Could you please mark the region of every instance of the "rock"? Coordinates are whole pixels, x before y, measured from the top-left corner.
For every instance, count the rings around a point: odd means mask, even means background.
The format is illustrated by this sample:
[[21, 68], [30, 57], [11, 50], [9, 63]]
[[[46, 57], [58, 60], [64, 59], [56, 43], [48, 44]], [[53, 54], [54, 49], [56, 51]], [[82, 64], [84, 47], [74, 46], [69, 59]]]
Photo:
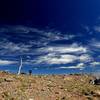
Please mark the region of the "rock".
[[96, 90], [94, 93], [100, 96], [100, 90]]
[[62, 97], [61, 100], [65, 100], [66, 98], [67, 97]]
[[35, 100], [31, 98], [30, 98], [29, 100]]
[[6, 79], [5, 77], [4, 81], [9, 82], [13, 82], [14, 80], [15, 79], [9, 78]]

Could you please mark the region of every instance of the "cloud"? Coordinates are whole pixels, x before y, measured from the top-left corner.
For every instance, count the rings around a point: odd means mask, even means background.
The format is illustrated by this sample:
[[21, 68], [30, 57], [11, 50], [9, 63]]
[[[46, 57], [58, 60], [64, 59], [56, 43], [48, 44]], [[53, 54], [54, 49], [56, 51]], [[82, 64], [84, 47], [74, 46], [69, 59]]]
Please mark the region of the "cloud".
[[7, 26], [9, 25], [2, 27], [0, 29], [0, 33], [29, 33], [30, 31], [31, 30], [27, 27], [19, 25], [11, 26]]
[[90, 27], [87, 25], [81, 25], [83, 29], [87, 32], [91, 31], [90, 30]]
[[100, 41], [98, 41], [94, 39], [89, 43], [90, 48], [92, 45], [92, 49], [99, 49], [100, 47]]
[[85, 65], [84, 63], [80, 63], [75, 66], [69, 66], [63, 67], [59, 67], [59, 69], [84, 69]]
[[[66, 35], [67, 34], [62, 34], [62, 33], [58, 31], [46, 30], [41, 30], [36, 28], [30, 27], [20, 25], [16, 25], [14, 26], [9, 26], [1, 27], [0, 29], [0, 33], [17, 33], [22, 36], [26, 37], [29, 36], [29, 33], [37, 33], [38, 35], [42, 35], [40, 36], [47, 38], [45, 39], [49, 39], [49, 41], [52, 40], [50, 41], [59, 40], [65, 39], [66, 40], [73, 39], [75, 36], [76, 38], [76, 36], [72, 34]], [[24, 34], [21, 34], [22, 33]]]
[[74, 43], [70, 45], [61, 45], [60, 47], [60, 45], [41, 47], [43, 48], [38, 48], [37, 51], [40, 55], [36, 58], [37, 59], [32, 61], [36, 64], [45, 64], [45, 63], [50, 65], [55, 64], [64, 64], [73, 63], [77, 61], [79, 62], [83, 62], [86, 63], [92, 61], [92, 57], [88, 54], [88, 50], [87, 47], [84, 47], [79, 45], [75, 43]]
[[44, 47], [39, 49], [40, 52], [48, 52], [61, 53], [86, 53], [87, 52], [87, 48], [85, 47], [77, 45], [79, 44], [73, 43], [72, 45], [68, 45], [58, 46], [54, 46]]
[[83, 54], [79, 56], [80, 55], [68, 54], [62, 54], [48, 53], [49, 54], [42, 55], [37, 58], [38, 59], [33, 60], [33, 63], [38, 64], [50, 64], [48, 65], [57, 64], [64, 64], [73, 63], [77, 61], [83, 63], [87, 63], [92, 61], [92, 57], [87, 54]]
[[50, 31], [48, 32], [44, 32], [44, 36], [45, 36], [50, 40], [48, 41], [52, 40], [51, 41], [64, 40], [69, 40], [75, 38], [76, 36], [72, 34], [63, 34], [59, 32], [53, 31], [54, 32]]
[[16, 43], [7, 41], [5, 42], [0, 42], [0, 49], [1, 47], [0, 53], [4, 55], [7, 54], [9, 54], [14, 53], [12, 54], [17, 53], [22, 53], [29, 52], [31, 49], [32, 45], [27, 45], [23, 43]]
[[95, 61], [90, 63], [92, 64], [90, 65], [95, 66], [100, 65], [100, 62], [97, 62]]
[[[0, 33], [2, 33], [1, 36], [4, 36], [0, 38], [0, 39], [4, 40], [7, 39], [6, 43], [8, 44], [8, 41], [11, 42], [12, 38], [14, 38], [16, 41], [21, 42], [21, 40], [24, 41], [26, 41], [28, 44], [39, 47], [45, 46], [51, 43], [52, 42], [65, 40], [69, 40], [75, 38], [76, 36], [77, 35], [69, 34], [62, 34], [61, 32], [52, 30], [41, 30], [37, 28], [29, 27], [20, 25], [17, 25], [13, 26], [6, 26], [0, 27]], [[15, 46], [13, 42], [12, 44], [10, 43], [9, 42], [10, 46], [13, 45], [14, 45], [14, 47], [13, 49], [18, 49], [16, 50], [20, 49], [18, 45], [15, 47], [16, 43]], [[5, 33], [9, 33], [10, 34], [5, 34]], [[13, 34], [16, 33], [16, 36]], [[5, 35], [2, 35], [3, 34]]]
[[84, 54], [79, 57], [80, 61], [85, 62], [89, 62], [93, 60], [93, 58], [88, 54]]
[[[84, 45], [84, 46], [77, 43], [76, 42], [71, 44], [67, 44], [59, 42], [57, 41], [62, 41], [62, 40], [66, 41], [71, 40], [78, 36], [79, 35], [69, 34], [64, 34], [58, 31], [46, 30], [42, 30], [35, 28], [28, 27], [19, 25], [20, 26], [8, 26], [0, 28], [0, 33], [8, 33], [10, 34], [6, 34], [10, 37], [8, 38], [7, 36], [6, 40], [4, 35], [4, 40], [3, 38], [1, 42], [0, 40], [0, 55], [15, 55], [13, 56], [22, 55], [31, 55], [32, 57], [33, 58], [28, 57], [29, 61], [26, 62], [28, 64], [47, 64], [48, 66], [50, 65], [61, 64], [76, 63], [77, 61], [77, 66], [70, 66], [67, 68], [81, 68], [83, 62], [84, 63], [91, 62], [92, 58], [88, 53], [90, 52], [88, 47]], [[13, 41], [12, 42], [12, 38], [18, 39], [17, 42]], [[17, 35], [14, 37], [12, 37], [13, 32], [14, 33]], [[85, 27], [87, 31], [89, 30], [88, 27]], [[20, 40], [24, 40], [26, 42], [24, 42]], [[25, 61], [23, 62], [25, 63]], [[35, 55], [37, 56], [34, 56]]]
[[[19, 41], [17, 42], [19, 43], [15, 43], [11, 41], [7, 38], [7, 40], [1, 41], [0, 42], [0, 49], [1, 47], [0, 54], [3, 55], [21, 55], [25, 54], [29, 55], [38, 54], [38, 56], [35, 56], [33, 62], [35, 64], [39, 64], [43, 63], [50, 64], [63, 64], [72, 63], [76, 61], [83, 62], [87, 62], [91, 61], [91, 56], [88, 55], [88, 48], [85, 46], [79, 45], [78, 43], [74, 43], [67, 45], [69, 44], [63, 45], [65, 44], [60, 45], [59, 43], [54, 45], [49, 44], [53, 41], [68, 40], [75, 38], [78, 35], [68, 34], [62, 34], [62, 33], [58, 31], [46, 30], [42, 30], [35, 28], [28, 27], [19, 25], [17, 26], [8, 26], [0, 28], [0, 32], [3, 33], [8, 32], [19, 33], [15, 36], [18, 37], [20, 35], [26, 39], [29, 38], [27, 42], [27, 44], [23, 42]], [[33, 39], [30, 33], [33, 33], [31, 32], [36, 33], [35, 36], [40, 38], [37, 40]], [[35, 48], [36, 45], [39, 48]], [[11, 35], [13, 33], [9, 34]]]
[[94, 30], [97, 32], [100, 32], [100, 26], [94, 26]]
[[59, 57], [52, 55], [49, 54], [49, 55], [41, 57], [38, 59], [38, 62], [41, 63], [54, 64], [64, 64], [74, 62], [76, 60], [76, 56], [70, 55], [60, 55]]
[[92, 46], [97, 47], [95, 48], [100, 48], [100, 42], [94, 42], [93, 44], [92, 42]]
[[8, 65], [15, 64], [17, 62], [15, 61], [4, 60], [0, 60], [0, 65]]

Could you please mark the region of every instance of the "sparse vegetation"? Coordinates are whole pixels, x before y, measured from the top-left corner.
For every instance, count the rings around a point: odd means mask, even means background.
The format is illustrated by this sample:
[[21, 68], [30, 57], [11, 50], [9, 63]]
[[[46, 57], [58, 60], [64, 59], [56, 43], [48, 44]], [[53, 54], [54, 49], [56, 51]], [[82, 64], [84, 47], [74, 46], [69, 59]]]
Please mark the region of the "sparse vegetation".
[[17, 75], [1, 72], [0, 73], [0, 100], [31, 100], [29, 99], [36, 100], [100, 100], [100, 85], [94, 85], [89, 83], [89, 80], [93, 79], [93, 77], [88, 75], [81, 75], [77, 74], [71, 75], [37, 75], [29, 76], [31, 75]]

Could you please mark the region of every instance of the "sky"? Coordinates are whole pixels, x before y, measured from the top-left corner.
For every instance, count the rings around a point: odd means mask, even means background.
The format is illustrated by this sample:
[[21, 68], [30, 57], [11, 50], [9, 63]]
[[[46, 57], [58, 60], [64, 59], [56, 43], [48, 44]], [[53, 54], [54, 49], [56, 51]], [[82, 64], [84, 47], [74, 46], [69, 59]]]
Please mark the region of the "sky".
[[99, 72], [100, 70], [99, 65], [100, 67], [100, 50], [99, 52], [100, 46], [100, 0], [45, 0], [11, 0], [7, 1], [3, 0], [5, 1], [0, 1], [0, 70], [3, 70], [15, 73], [17, 73], [19, 65], [20, 65], [20, 58], [22, 58], [23, 62], [22, 72], [28, 72], [28, 70], [32, 70], [34, 75], [35, 74], [54, 74], [77, 73], [81, 73], [85, 72], [86, 73]]

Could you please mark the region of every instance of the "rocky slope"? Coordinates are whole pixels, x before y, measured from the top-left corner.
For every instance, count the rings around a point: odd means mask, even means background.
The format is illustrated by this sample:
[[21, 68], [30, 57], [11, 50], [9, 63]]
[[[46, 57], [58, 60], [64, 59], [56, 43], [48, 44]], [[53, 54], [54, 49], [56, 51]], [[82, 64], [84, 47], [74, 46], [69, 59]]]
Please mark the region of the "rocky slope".
[[100, 86], [98, 85], [94, 85], [89, 83], [89, 80], [94, 78], [88, 75], [30, 75], [32, 76], [26, 75], [18, 75], [1, 72], [0, 73], [0, 100], [100, 100]]

